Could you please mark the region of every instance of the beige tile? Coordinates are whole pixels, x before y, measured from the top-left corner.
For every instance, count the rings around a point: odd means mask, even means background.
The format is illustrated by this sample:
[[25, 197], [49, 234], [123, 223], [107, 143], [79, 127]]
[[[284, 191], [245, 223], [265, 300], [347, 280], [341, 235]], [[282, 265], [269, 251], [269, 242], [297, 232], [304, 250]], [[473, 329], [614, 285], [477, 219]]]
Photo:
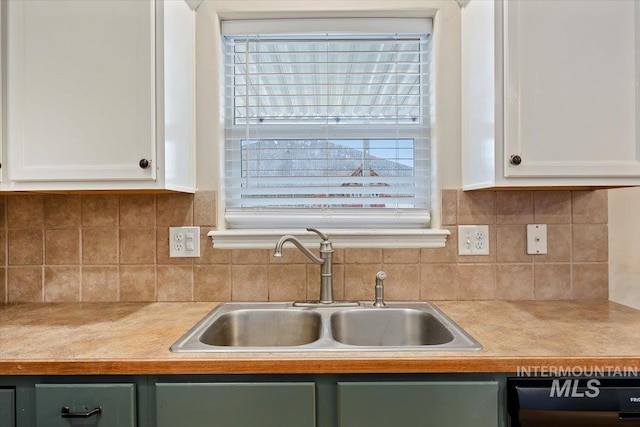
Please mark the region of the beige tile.
[[391, 264], [395, 263], [400, 264], [414, 264], [420, 262], [420, 249], [383, 249], [383, 263], [387, 264]]
[[216, 226], [217, 222], [217, 213], [216, 206], [217, 200], [215, 191], [199, 191], [194, 194], [194, 225], [203, 226]]
[[[320, 285], [321, 281], [320, 274], [320, 265], [309, 263], [306, 265], [307, 271], [307, 283], [306, 300], [318, 300], [320, 296]], [[333, 266], [332, 285], [333, 300], [345, 300], [344, 283], [344, 273], [345, 267], [341, 264], [334, 264]]]
[[[457, 259], [459, 263], [470, 264], [492, 263], [496, 263], [497, 245], [497, 229], [495, 225], [489, 225], [489, 255], [458, 255]], [[455, 239], [458, 239], [457, 235]]]
[[156, 242], [155, 229], [131, 229], [121, 228], [119, 231], [119, 256], [120, 264], [154, 264], [156, 260]]
[[8, 265], [41, 265], [43, 262], [43, 230], [39, 229], [33, 229], [11, 230], [8, 230]]
[[371, 249], [352, 248], [348, 249], [345, 249], [345, 264], [367, 264], [378, 263], [382, 262], [382, 249]]
[[572, 191], [572, 220], [574, 224], [606, 224], [608, 221], [608, 195], [607, 190], [597, 190], [593, 191]]
[[442, 190], [442, 215], [441, 222], [443, 226], [450, 225], [457, 225], [457, 196], [458, 190]]
[[496, 218], [497, 224], [525, 224], [533, 222], [534, 213], [533, 196], [533, 192], [529, 191], [498, 191], [496, 194], [496, 204], [497, 214]]
[[[385, 299], [391, 301], [412, 301], [420, 299], [421, 282], [420, 279], [420, 266], [417, 264], [396, 264], [394, 265], [384, 265], [383, 269], [387, 274], [387, 278], [384, 282], [384, 289]], [[373, 300], [375, 297], [375, 271], [373, 277], [370, 283], [370, 291], [369, 300]]]
[[4, 304], [8, 302], [8, 293], [6, 276], [7, 274], [7, 268], [5, 267], [0, 267], [0, 304]]
[[83, 195], [81, 198], [82, 220], [82, 225], [92, 227], [114, 227], [118, 225], [119, 197], [116, 195]]
[[534, 191], [534, 223], [551, 224], [567, 224], [571, 223], [571, 191]]
[[88, 266], [82, 266], [82, 278], [81, 301], [86, 302], [115, 302], [119, 300], [119, 280], [118, 267], [112, 266], [102, 267]]
[[606, 224], [574, 224], [572, 231], [572, 253], [574, 262], [606, 262], [608, 259], [608, 228]]
[[43, 302], [43, 274], [42, 267], [9, 267], [7, 276], [8, 298], [8, 303], [23, 302]]
[[151, 228], [155, 227], [156, 217], [156, 195], [136, 194], [134, 195], [124, 195], [120, 196], [119, 211], [119, 223], [120, 227], [134, 227]]
[[450, 231], [451, 233], [447, 238], [445, 248], [424, 248], [420, 249], [420, 262], [425, 263], [442, 263], [457, 262], [458, 256], [458, 242], [457, 227], [442, 227], [445, 229]]
[[193, 202], [194, 196], [191, 194], [162, 194], [157, 196], [156, 203], [157, 203], [156, 224], [158, 227], [167, 226], [188, 226], [193, 225]]
[[194, 301], [216, 301], [223, 302], [231, 300], [231, 266], [227, 265], [197, 265], [194, 270]]
[[[333, 264], [344, 264], [345, 262], [345, 249], [338, 249], [334, 248], [333, 257]], [[310, 262], [312, 261], [307, 261]]]
[[157, 266], [157, 301], [193, 301], [193, 268], [190, 266]]
[[458, 268], [457, 264], [428, 264], [430, 265], [421, 264], [421, 279], [420, 298], [424, 300], [457, 300], [459, 291]]
[[213, 247], [211, 238], [207, 236], [209, 229], [201, 229], [200, 239], [201, 257], [194, 260], [198, 264], [231, 264], [231, 257], [232, 251], [227, 249], [221, 249]]
[[272, 255], [272, 251], [265, 249], [252, 250], [248, 249], [241, 250], [232, 250], [231, 252], [232, 264], [237, 265], [235, 264], [243, 265], [241, 264], [252, 265], [264, 265], [268, 264]]
[[44, 197], [39, 195], [12, 195], [7, 198], [7, 228], [12, 229], [37, 228], [44, 226]]
[[547, 254], [533, 255], [533, 261], [537, 263], [542, 262], [571, 262], [571, 250], [572, 242], [571, 231], [572, 225], [552, 224], [547, 225]]
[[231, 297], [232, 301], [267, 301], [269, 296], [268, 281], [268, 267], [265, 265], [232, 265], [231, 270]]
[[606, 263], [587, 264], [573, 263], [573, 273], [572, 299], [608, 299], [608, 267]]
[[7, 228], [6, 208], [7, 206], [7, 196], [0, 195], [0, 229], [3, 229]]
[[166, 265], [189, 265], [193, 264], [195, 258], [183, 257], [179, 257], [171, 258], [170, 256], [169, 227], [161, 227], [156, 229], [156, 263]]
[[119, 271], [120, 295], [120, 301], [127, 302], [149, 302], [156, 301], [156, 267], [152, 265], [147, 266], [120, 266]]
[[495, 298], [501, 300], [532, 300], [534, 296], [534, 287], [533, 264], [498, 264], [496, 268], [496, 293]]
[[306, 264], [293, 264], [291, 265], [269, 265], [268, 270], [269, 296], [269, 301], [283, 301], [302, 300], [306, 299]]
[[45, 231], [45, 263], [48, 265], [78, 265], [80, 262], [80, 229], [49, 229]]
[[496, 220], [496, 192], [492, 191], [458, 191], [458, 224], [472, 224], [485, 225], [495, 224]]
[[118, 229], [114, 227], [99, 227], [97, 228], [87, 227], [82, 228], [82, 263], [86, 265], [106, 265], [118, 263]]
[[45, 267], [44, 290], [44, 302], [76, 302], [80, 301], [80, 266], [66, 267]]
[[464, 300], [492, 300], [495, 298], [496, 278], [496, 264], [462, 264], [458, 266], [459, 284], [459, 299]]
[[352, 264], [346, 266], [344, 274], [344, 291], [345, 299], [350, 300], [372, 300], [374, 296], [375, 284], [375, 279], [376, 273], [382, 269], [382, 264]]
[[537, 300], [561, 300], [570, 299], [571, 295], [571, 264], [534, 264], [534, 298]]
[[66, 228], [77, 227], [81, 225], [81, 200], [79, 195], [52, 195], [44, 197], [44, 223], [46, 228]]
[[[0, 229], [0, 266], [6, 266], [8, 262], [7, 255], [7, 231], [8, 230]], [[1, 289], [0, 292], [1, 294]]]
[[532, 261], [532, 256], [527, 253], [527, 231], [525, 225], [501, 225], [497, 227], [496, 258], [498, 263], [520, 263]]

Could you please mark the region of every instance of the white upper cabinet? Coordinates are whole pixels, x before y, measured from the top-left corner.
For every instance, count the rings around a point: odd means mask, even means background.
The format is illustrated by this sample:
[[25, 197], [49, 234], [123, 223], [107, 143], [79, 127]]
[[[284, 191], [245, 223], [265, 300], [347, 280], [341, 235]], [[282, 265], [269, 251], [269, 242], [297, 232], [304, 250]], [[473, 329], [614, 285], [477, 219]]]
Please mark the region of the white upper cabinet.
[[638, 87], [640, 67], [640, 2], [633, 0], [594, 0], [586, 1], [564, 0], [506, 0], [490, 1], [472, 0], [462, 8], [463, 84], [463, 188], [578, 186], [582, 187], [640, 185], [640, 91]]
[[124, 0], [23, 0], [6, 2], [6, 150], [7, 160], [3, 166], [4, 190], [169, 189], [191, 192], [195, 189], [195, 132], [194, 119], [195, 53], [194, 12], [183, 1]]

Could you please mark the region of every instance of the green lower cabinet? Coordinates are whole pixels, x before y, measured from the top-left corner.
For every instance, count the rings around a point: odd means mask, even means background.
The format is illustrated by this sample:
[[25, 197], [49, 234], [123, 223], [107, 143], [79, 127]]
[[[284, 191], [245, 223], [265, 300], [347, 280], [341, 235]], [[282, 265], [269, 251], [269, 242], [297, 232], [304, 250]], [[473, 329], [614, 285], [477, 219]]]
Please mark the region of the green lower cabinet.
[[81, 426], [104, 427], [136, 427], [135, 385], [131, 384], [35, 384], [36, 427], [77, 427]]
[[499, 386], [497, 381], [431, 381], [427, 382], [338, 382], [338, 413], [339, 427], [473, 427], [495, 427], [499, 425]]
[[158, 427], [215, 427], [219, 426], [230, 427], [315, 427], [315, 386], [313, 382], [297, 382], [293, 383], [156, 383], [156, 418]]
[[15, 390], [12, 388], [0, 388], [0, 427], [15, 427]]

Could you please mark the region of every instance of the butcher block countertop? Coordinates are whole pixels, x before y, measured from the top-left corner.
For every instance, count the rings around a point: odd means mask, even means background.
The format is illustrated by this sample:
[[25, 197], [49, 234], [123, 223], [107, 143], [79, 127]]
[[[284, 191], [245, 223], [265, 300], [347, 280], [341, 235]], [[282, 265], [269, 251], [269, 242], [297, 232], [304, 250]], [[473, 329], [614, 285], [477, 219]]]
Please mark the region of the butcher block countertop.
[[217, 305], [212, 303], [89, 303], [0, 305], [0, 375], [115, 374], [275, 374], [366, 373], [492, 372], [515, 373], [523, 369], [546, 370], [571, 368], [611, 370], [640, 368], [640, 311], [607, 301], [444, 301], [434, 303], [484, 346], [480, 351], [411, 351], [269, 353], [172, 353], [168, 347]]

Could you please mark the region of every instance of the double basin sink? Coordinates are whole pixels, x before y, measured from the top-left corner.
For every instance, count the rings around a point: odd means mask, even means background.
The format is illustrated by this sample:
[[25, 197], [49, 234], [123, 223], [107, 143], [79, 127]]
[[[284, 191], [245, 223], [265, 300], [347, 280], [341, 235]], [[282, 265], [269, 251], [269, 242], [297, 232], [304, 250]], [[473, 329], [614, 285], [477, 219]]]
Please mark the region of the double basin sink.
[[364, 302], [355, 307], [298, 307], [290, 303], [231, 303], [221, 304], [172, 345], [171, 350], [175, 352], [243, 352], [264, 351], [275, 352], [316, 351], [346, 351], [417, 350], [480, 350], [482, 346], [436, 307], [429, 302], [388, 302], [384, 308], [373, 307], [371, 303]]

